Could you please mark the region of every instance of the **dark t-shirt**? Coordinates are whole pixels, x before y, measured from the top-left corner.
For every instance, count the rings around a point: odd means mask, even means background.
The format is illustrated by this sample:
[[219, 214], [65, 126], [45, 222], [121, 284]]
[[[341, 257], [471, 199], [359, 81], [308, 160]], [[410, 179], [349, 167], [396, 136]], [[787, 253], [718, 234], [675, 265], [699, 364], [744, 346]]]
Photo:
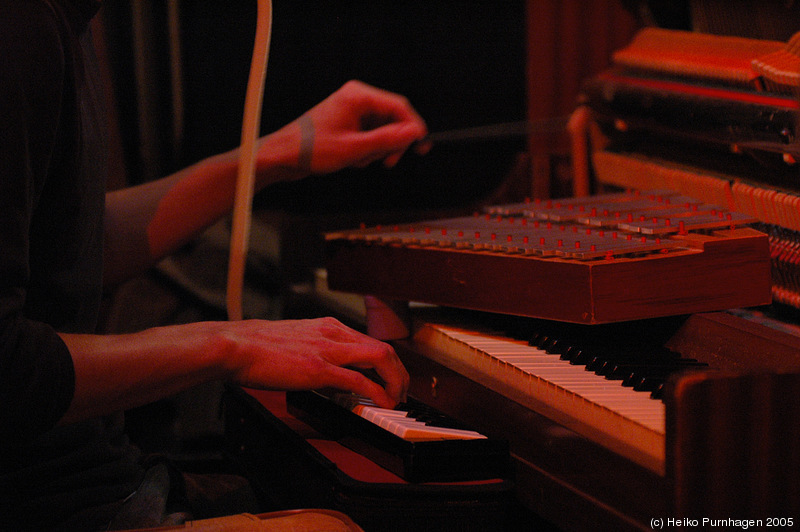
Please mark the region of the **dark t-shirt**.
[[46, 530], [74, 518], [85, 522], [77, 528], [103, 527], [121, 499], [136, 489], [141, 477], [138, 454], [125, 438], [121, 416], [63, 427], [54, 426], [68, 407], [74, 392], [74, 372], [70, 354], [56, 332], [94, 332], [102, 289], [102, 222], [106, 176], [103, 125], [88, 23], [100, 5], [94, 0], [0, 0], [0, 521], [5, 525], [18, 516], [22, 522], [10, 528]]

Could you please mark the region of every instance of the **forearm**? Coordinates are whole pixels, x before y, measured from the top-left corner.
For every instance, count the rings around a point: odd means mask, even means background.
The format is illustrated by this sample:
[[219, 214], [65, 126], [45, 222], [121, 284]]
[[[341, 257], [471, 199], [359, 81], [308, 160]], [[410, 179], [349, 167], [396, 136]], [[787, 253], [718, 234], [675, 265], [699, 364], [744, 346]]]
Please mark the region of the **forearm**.
[[[245, 320], [230, 322], [205, 322], [156, 328], [133, 334], [108, 336], [80, 335], [61, 335], [72, 356], [75, 373], [75, 392], [70, 407], [61, 422], [66, 423], [127, 409], [161, 399], [203, 382], [224, 381], [250, 387], [287, 390], [332, 387], [370, 397], [379, 405], [389, 407], [404, 399], [410, 378], [391, 346], [350, 329], [330, 317], [315, 320], [275, 321]], [[385, 389], [358, 372], [347, 368], [374, 369], [385, 382]]]
[[[106, 199], [106, 283], [111, 285], [143, 271], [193, 238], [210, 225], [229, 213], [233, 207], [234, 193], [238, 172], [239, 154], [237, 149], [223, 154], [208, 158], [161, 180], [109, 193]], [[261, 139], [258, 158], [256, 188], [259, 189], [276, 182], [304, 177], [304, 173], [297, 169], [299, 146], [299, 131], [295, 123]]]
[[139, 333], [109, 336], [65, 334], [61, 335], [72, 356], [75, 373], [75, 391], [70, 407], [60, 423], [69, 423], [128, 409], [164, 398], [204, 382], [229, 379], [230, 373], [226, 361], [226, 342], [213, 323], [154, 328]]
[[[169, 189], [164, 195], [148, 227], [148, 239], [153, 257], [160, 258], [174, 250], [205, 228], [230, 212], [234, 202], [234, 193], [238, 174], [239, 152], [235, 150], [225, 154], [208, 159], [181, 172], [174, 177]], [[255, 185], [257, 191], [268, 185], [282, 181], [304, 177], [297, 168], [300, 141], [296, 123], [293, 123], [260, 140]]]
[[[349, 82], [298, 120], [260, 140], [256, 161], [257, 173], [255, 186], [257, 190], [275, 182], [301, 178], [310, 173], [331, 173], [349, 166], [364, 166], [380, 160], [390, 166], [396, 163], [407, 149], [427, 135], [427, 127], [405, 98], [356, 82]], [[107, 229], [106, 282], [111, 284], [143, 269], [189, 240], [233, 208], [234, 193], [238, 172], [239, 153], [235, 150], [206, 160], [163, 180], [109, 194], [107, 198], [106, 221]], [[416, 149], [424, 153], [427, 144], [422, 142]]]

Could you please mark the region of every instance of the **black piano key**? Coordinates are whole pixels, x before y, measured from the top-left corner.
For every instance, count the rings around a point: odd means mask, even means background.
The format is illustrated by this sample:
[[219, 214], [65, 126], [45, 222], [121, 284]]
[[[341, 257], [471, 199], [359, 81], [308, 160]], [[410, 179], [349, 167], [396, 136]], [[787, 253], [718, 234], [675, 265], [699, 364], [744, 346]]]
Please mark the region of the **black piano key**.
[[585, 369], [610, 380], [619, 381], [621, 386], [630, 387], [637, 391], [649, 393], [653, 399], [659, 399], [663, 385], [672, 373], [693, 367], [695, 363], [666, 348], [659, 333], [664, 328], [661, 320], [643, 322], [641, 330], [611, 325], [590, 327], [575, 326], [535, 319], [520, 319], [513, 322], [506, 328], [509, 336], [526, 341], [532, 346], [559, 357], [573, 365], [583, 365]]
[[614, 369], [620, 365], [620, 363], [616, 361], [607, 359], [602, 362], [604, 363], [594, 367], [593, 370], [598, 376], [605, 376], [611, 374], [614, 370]]
[[600, 365], [595, 367], [595, 373], [602, 376], [615, 375], [617, 378], [625, 372], [624, 366], [629, 366], [633, 369], [652, 367], [669, 367], [674, 365], [675, 361], [679, 358], [677, 354], [666, 349], [659, 349], [654, 351], [635, 351], [616, 354], [610, 356]]
[[595, 357], [588, 351], [581, 349], [577, 349], [574, 354], [569, 360], [570, 364], [577, 365], [584, 365]]
[[665, 383], [663, 382], [655, 386], [650, 395], [652, 399], [659, 400], [663, 399], [663, 393], [665, 385]]
[[529, 342], [529, 344], [539, 349], [544, 350], [548, 344], [552, 341], [552, 338], [545, 334], [538, 334], [532, 338]]
[[682, 359], [669, 366], [653, 366], [645, 367], [632, 373], [629, 378], [623, 379], [623, 385], [632, 387], [635, 391], [647, 391], [651, 392], [662, 386], [671, 375], [684, 371], [694, 369], [700, 369], [708, 366], [708, 364], [691, 359]]
[[662, 388], [666, 382], [666, 377], [662, 377], [644, 376], [637, 380], [632, 386], [635, 391], [650, 392], [652, 393]]
[[595, 356], [587, 361], [585, 368], [588, 371], [595, 372], [608, 362], [609, 359], [607, 357]]
[[650, 367], [642, 368], [631, 374], [629, 378], [623, 380], [623, 386], [630, 386], [637, 390], [637, 386], [643, 390], [642, 386], [644, 386], [648, 383], [653, 382], [664, 381], [672, 374], [679, 370], [673, 366], [671, 367]]
[[570, 344], [560, 355], [560, 360], [570, 361], [580, 353], [580, 349]]
[[608, 379], [613, 380], [619, 380], [624, 382], [629, 379], [633, 378], [642, 372], [647, 372], [651, 367], [647, 365], [620, 364], [615, 366], [603, 376]]
[[452, 418], [441, 413], [418, 401], [409, 400], [405, 403], [402, 403], [396, 407], [396, 410], [406, 412], [408, 416], [429, 426], [467, 430], [465, 426]]
[[544, 347], [545, 352], [549, 354], [560, 355], [570, 347], [563, 341], [556, 338], [551, 338]]

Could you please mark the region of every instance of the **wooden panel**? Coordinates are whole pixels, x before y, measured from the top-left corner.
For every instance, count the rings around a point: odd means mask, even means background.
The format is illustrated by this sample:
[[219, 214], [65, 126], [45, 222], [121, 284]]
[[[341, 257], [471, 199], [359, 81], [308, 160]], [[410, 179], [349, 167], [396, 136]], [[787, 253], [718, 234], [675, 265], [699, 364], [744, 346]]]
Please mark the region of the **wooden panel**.
[[[764, 239], [757, 243], [750, 238], [758, 238], [758, 233], [746, 230], [716, 232], [720, 238], [702, 242], [703, 253], [699, 255], [685, 255], [648, 261], [614, 261], [601, 264], [594, 270], [592, 289], [595, 302], [595, 318], [597, 322], [610, 322], [699, 312], [765, 304], [770, 303], [771, 281], [768, 262], [764, 260], [769, 245]], [[751, 303], [743, 303], [742, 298], [751, 299]], [[699, 238], [693, 235], [688, 238]]]
[[416, 343], [401, 341], [394, 345], [411, 375], [410, 395], [459, 420], [481, 428], [486, 434], [504, 438], [509, 441], [515, 473], [515, 492], [520, 501], [539, 516], [565, 530], [598, 530], [598, 523], [603, 523], [603, 529], [619, 531], [647, 530], [649, 516], [667, 511], [668, 499], [664, 478], [577, 434], [537, 412], [531, 410], [452, 370], [433, 361], [429, 348]]
[[584, 321], [592, 315], [591, 291], [583, 289], [590, 285], [590, 269], [581, 264], [557, 263], [530, 258], [519, 258], [494, 254], [389, 246], [345, 246], [333, 250], [327, 262], [329, 284], [333, 289], [381, 296], [390, 299], [419, 301], [475, 309], [524, 315], [537, 314], [533, 310], [538, 308], [541, 313], [566, 321]]
[[696, 519], [760, 519], [765, 527], [768, 518], [796, 518], [800, 509], [800, 477], [796, 474], [800, 467], [800, 403], [796, 399], [800, 374], [766, 374], [734, 376], [697, 375], [685, 377], [678, 383], [673, 398], [667, 402], [668, 419], [667, 456], [672, 472], [669, 479], [674, 488], [674, 516]]
[[[773, 372], [777, 373], [800, 372], [800, 336], [796, 328], [760, 318], [757, 314], [748, 320], [725, 311], [690, 315], [683, 325], [667, 342], [667, 347], [686, 356], [700, 359], [719, 369], [740, 374]], [[766, 326], [757, 322], [758, 318], [766, 322]]]
[[706, 242], [691, 244], [704, 249], [689, 249], [634, 258], [605, 259], [582, 261], [434, 247], [360, 244], [342, 240], [329, 243], [328, 278], [331, 289], [378, 296], [389, 299], [423, 302], [464, 308], [581, 323], [604, 323], [765, 304], [770, 302], [769, 256], [766, 236], [750, 229], [718, 232], [720, 238], [709, 237]]
[[[612, 52], [628, 42], [638, 27], [638, 23], [618, 0], [528, 0], [526, 9], [528, 48], [527, 73], [528, 119], [533, 123], [545, 119], [568, 115], [574, 110], [582, 82], [609, 65]], [[566, 159], [569, 152], [569, 143], [566, 131], [560, 135], [531, 135], [529, 145], [532, 167], [532, 196], [540, 198], [554, 197], [562, 194], [551, 194], [553, 178], [566, 170], [557, 168]]]

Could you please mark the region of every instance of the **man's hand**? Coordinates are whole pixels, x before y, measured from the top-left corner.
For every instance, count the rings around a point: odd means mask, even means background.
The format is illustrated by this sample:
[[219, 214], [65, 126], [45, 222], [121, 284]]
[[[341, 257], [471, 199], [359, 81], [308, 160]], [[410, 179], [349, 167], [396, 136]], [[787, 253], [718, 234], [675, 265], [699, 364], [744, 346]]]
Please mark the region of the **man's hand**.
[[[405, 97], [373, 87], [357, 81], [351, 81], [305, 114], [300, 120], [308, 121], [301, 128], [304, 139], [311, 151], [308, 171], [317, 174], [333, 172], [349, 166], [365, 166], [376, 161], [382, 161], [390, 167], [396, 164], [411, 145], [427, 136], [427, 126]], [[425, 151], [422, 144], [418, 150]]]
[[[214, 380], [221, 380], [253, 388], [287, 390], [334, 388], [368, 397], [383, 407], [391, 408], [405, 399], [409, 383], [409, 375], [391, 346], [348, 328], [331, 317], [312, 320], [201, 322], [153, 328], [136, 333], [121, 335], [97, 335], [61, 334], [73, 358], [76, 385], [72, 404], [61, 422], [68, 423], [125, 410], [173, 395], [192, 386]], [[384, 381], [382, 386], [352, 368], [374, 371]]]
[[[332, 318], [307, 320], [258, 321], [254, 320], [216, 324], [218, 336], [225, 338], [226, 359], [232, 371], [232, 381], [248, 387], [288, 390], [334, 388], [371, 398], [380, 406], [390, 408], [405, 400], [409, 379], [407, 372], [391, 346], [349, 328]], [[374, 370], [384, 382], [383, 387], [352, 368]]]

